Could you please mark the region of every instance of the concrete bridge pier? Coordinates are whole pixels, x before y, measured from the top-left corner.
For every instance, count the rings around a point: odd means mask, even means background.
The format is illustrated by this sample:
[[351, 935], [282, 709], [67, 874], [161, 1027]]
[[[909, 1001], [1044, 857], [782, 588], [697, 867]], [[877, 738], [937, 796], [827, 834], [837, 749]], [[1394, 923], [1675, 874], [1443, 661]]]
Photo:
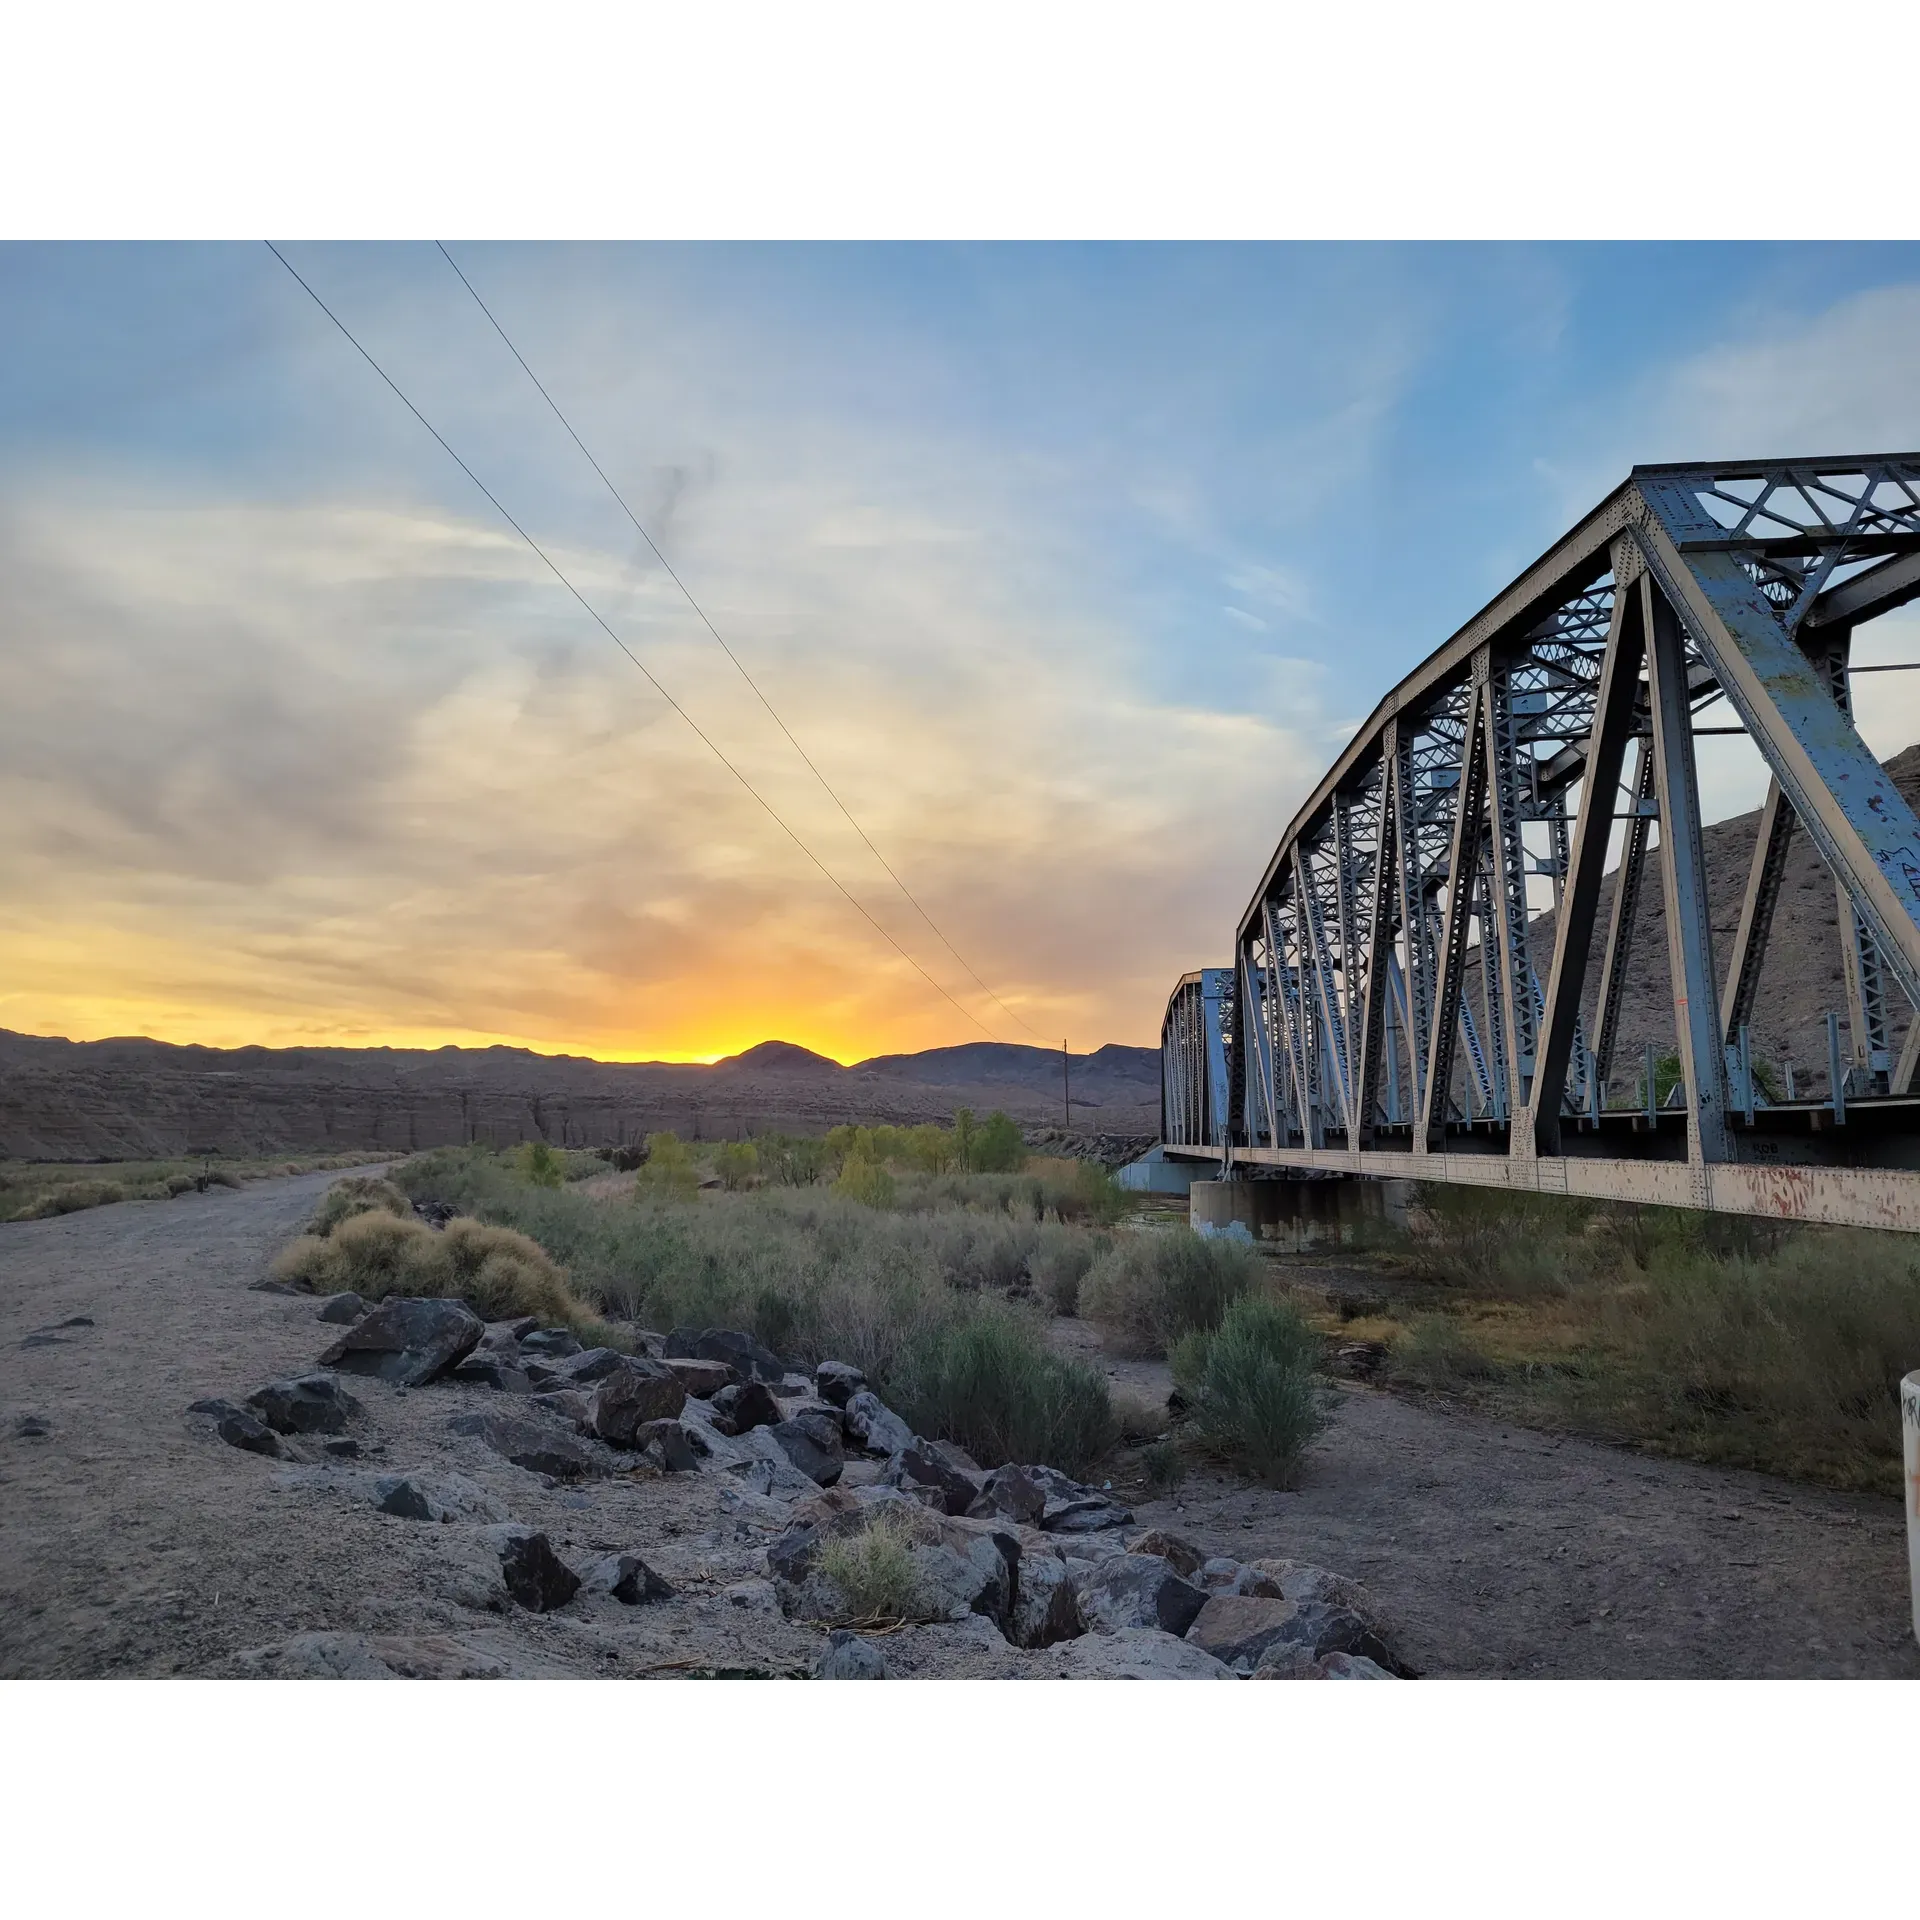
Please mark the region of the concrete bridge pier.
[[1229, 1178], [1193, 1181], [1189, 1194], [1191, 1226], [1202, 1233], [1230, 1232], [1238, 1226], [1252, 1239], [1270, 1241], [1298, 1252], [1324, 1246], [1361, 1244], [1373, 1233], [1406, 1227], [1411, 1182], [1338, 1176], [1318, 1179]]

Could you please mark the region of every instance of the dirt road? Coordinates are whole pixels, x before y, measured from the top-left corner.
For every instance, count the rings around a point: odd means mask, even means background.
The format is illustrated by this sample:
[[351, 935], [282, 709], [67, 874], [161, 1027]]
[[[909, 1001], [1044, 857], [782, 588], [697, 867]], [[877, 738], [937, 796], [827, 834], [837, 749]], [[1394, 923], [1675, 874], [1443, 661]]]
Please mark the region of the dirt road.
[[[762, 1671], [804, 1671], [822, 1638], [727, 1596], [757, 1573], [764, 1537], [721, 1516], [709, 1478], [599, 1481], [590, 1493], [549, 1486], [449, 1431], [453, 1389], [400, 1390], [359, 1382], [378, 1465], [459, 1472], [490, 1492], [516, 1521], [544, 1528], [576, 1566], [593, 1553], [632, 1547], [675, 1582], [681, 1597], [660, 1607], [579, 1606], [537, 1617], [498, 1605], [498, 1573], [472, 1529], [396, 1521], [334, 1494], [283, 1484], [282, 1469], [195, 1430], [184, 1409], [200, 1396], [239, 1397], [267, 1380], [311, 1367], [327, 1336], [310, 1301], [248, 1290], [333, 1176], [323, 1174], [0, 1227], [0, 1674], [237, 1674], [244, 1651], [315, 1631], [415, 1636], [424, 1672], [454, 1636], [461, 1671], [641, 1673], [687, 1657]], [[1196, 1474], [1173, 1500], [1137, 1508], [1142, 1523], [1171, 1525], [1236, 1556], [1291, 1554], [1359, 1576], [1374, 1589], [1411, 1663], [1437, 1675], [1920, 1675], [1909, 1629], [1900, 1507], [1629, 1454], [1358, 1391], [1348, 1393], [1297, 1494], [1272, 1494]], [[1031, 1671], [1045, 1656], [1007, 1655], [1001, 1669]], [[1153, 1369], [1113, 1362], [1123, 1378], [1154, 1379]], [[1091, 1330], [1060, 1322], [1062, 1339], [1086, 1344]]]

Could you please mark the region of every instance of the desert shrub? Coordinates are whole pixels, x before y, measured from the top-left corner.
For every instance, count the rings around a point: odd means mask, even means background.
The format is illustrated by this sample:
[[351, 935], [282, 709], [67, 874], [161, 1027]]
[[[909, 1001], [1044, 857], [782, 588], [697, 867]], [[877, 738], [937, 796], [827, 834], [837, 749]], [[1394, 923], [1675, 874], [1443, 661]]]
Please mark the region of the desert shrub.
[[165, 1186], [168, 1197], [178, 1197], [194, 1190], [197, 1184], [194, 1175], [177, 1172], [166, 1179]]
[[1593, 1272], [1605, 1254], [1594, 1228], [1596, 1208], [1584, 1202], [1433, 1183], [1420, 1188], [1413, 1238], [1414, 1271], [1425, 1280], [1490, 1296], [1519, 1299], [1563, 1293]]
[[714, 1157], [714, 1166], [724, 1190], [734, 1192], [746, 1188], [758, 1172], [759, 1157], [753, 1142], [730, 1142], [719, 1146]]
[[1098, 1240], [1084, 1230], [1051, 1223], [1041, 1226], [1027, 1263], [1028, 1278], [1035, 1290], [1056, 1314], [1068, 1316], [1078, 1314], [1081, 1285], [1100, 1250]]
[[563, 1185], [566, 1178], [565, 1159], [547, 1141], [539, 1140], [527, 1143], [521, 1148], [521, 1168], [525, 1178], [533, 1185], [553, 1189]]
[[1459, 1324], [1458, 1320], [1446, 1314], [1419, 1315], [1392, 1349], [1392, 1371], [1396, 1378], [1414, 1385], [1443, 1392], [1455, 1391], [1493, 1379], [1499, 1370]]
[[351, 1176], [331, 1184], [308, 1223], [307, 1232], [323, 1238], [329, 1235], [344, 1221], [370, 1211], [380, 1211], [406, 1219], [412, 1219], [411, 1202], [393, 1181], [375, 1176]]
[[824, 1141], [815, 1137], [761, 1136], [757, 1143], [757, 1151], [762, 1171], [769, 1184], [784, 1187], [806, 1187], [815, 1184], [827, 1169], [828, 1159]]
[[674, 1201], [688, 1201], [698, 1196], [698, 1176], [691, 1148], [672, 1131], [649, 1134], [646, 1139], [647, 1158], [636, 1174], [636, 1194]]
[[1167, 1432], [1170, 1416], [1166, 1400], [1141, 1388], [1128, 1385], [1111, 1390], [1111, 1402], [1120, 1439], [1123, 1443], [1137, 1445], [1161, 1437]]
[[118, 1182], [97, 1180], [78, 1180], [50, 1189], [31, 1202], [14, 1217], [30, 1219], [50, 1218], [123, 1201], [128, 1197], [126, 1188]]
[[1080, 1286], [1080, 1311], [1102, 1328], [1123, 1352], [1142, 1356], [1166, 1352], [1184, 1333], [1218, 1327], [1229, 1303], [1253, 1287], [1259, 1278], [1259, 1258], [1248, 1246], [1220, 1237], [1206, 1238], [1185, 1230], [1121, 1235], [1089, 1268]]
[[438, 1233], [420, 1221], [373, 1208], [341, 1220], [326, 1237], [308, 1233], [295, 1239], [271, 1264], [274, 1278], [319, 1294], [351, 1290], [373, 1302], [392, 1295], [465, 1299], [484, 1319], [534, 1313], [544, 1321], [598, 1329], [594, 1317], [568, 1287], [565, 1275], [532, 1239], [512, 1230], [459, 1217]]
[[1293, 1303], [1248, 1292], [1231, 1301], [1215, 1331], [1193, 1330], [1177, 1342], [1171, 1359], [1175, 1380], [1191, 1407], [1189, 1430], [1204, 1447], [1231, 1459], [1268, 1484], [1285, 1487], [1294, 1484], [1305, 1448], [1326, 1424], [1326, 1389], [1319, 1375], [1320, 1339]]
[[1140, 1456], [1143, 1472], [1149, 1489], [1157, 1494], [1169, 1493], [1185, 1479], [1187, 1463], [1176, 1442], [1170, 1436], [1152, 1442], [1142, 1449]]
[[954, 1441], [988, 1468], [1008, 1462], [1051, 1465], [1071, 1474], [1087, 1471], [1115, 1442], [1115, 1425], [1104, 1376], [1096, 1368], [1049, 1352], [1030, 1325], [1008, 1312], [985, 1311], [934, 1329], [905, 1352], [889, 1385], [898, 1411], [919, 1433]]
[[1003, 1292], [1022, 1287], [1026, 1284], [1029, 1260], [1041, 1230], [1035, 1221], [982, 1211], [960, 1209], [928, 1215], [919, 1227], [932, 1246], [944, 1277], [955, 1286], [969, 1290], [986, 1289]]
[[840, 1174], [833, 1183], [833, 1192], [873, 1209], [891, 1207], [895, 1196], [895, 1182], [892, 1173], [880, 1162], [857, 1155], [844, 1160]]
[[844, 1620], [867, 1625], [885, 1625], [929, 1617], [921, 1578], [912, 1556], [914, 1538], [907, 1518], [883, 1511], [857, 1534], [829, 1539], [819, 1551], [818, 1571], [839, 1590], [845, 1602]]

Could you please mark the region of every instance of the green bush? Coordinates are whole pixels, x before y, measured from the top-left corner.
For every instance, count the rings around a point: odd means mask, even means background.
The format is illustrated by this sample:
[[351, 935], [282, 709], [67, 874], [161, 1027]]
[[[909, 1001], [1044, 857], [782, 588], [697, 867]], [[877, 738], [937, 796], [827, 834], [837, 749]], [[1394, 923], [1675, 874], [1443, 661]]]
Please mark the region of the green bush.
[[1011, 1462], [1050, 1465], [1070, 1474], [1084, 1473], [1115, 1444], [1116, 1428], [1105, 1377], [1097, 1368], [1053, 1354], [1038, 1340], [1032, 1327], [1009, 1312], [986, 1312], [933, 1329], [906, 1352], [889, 1387], [897, 1410], [918, 1433], [955, 1442], [987, 1468]]
[[406, 1194], [392, 1181], [378, 1176], [350, 1176], [332, 1183], [308, 1222], [307, 1232], [324, 1239], [346, 1220], [370, 1211], [379, 1211], [408, 1220], [413, 1218], [411, 1204]]
[[1190, 1406], [1189, 1430], [1202, 1445], [1240, 1465], [1267, 1484], [1293, 1486], [1305, 1449], [1326, 1424], [1326, 1388], [1319, 1376], [1321, 1341], [1294, 1304], [1249, 1292], [1231, 1301], [1216, 1331], [1193, 1330], [1179, 1341], [1172, 1354], [1172, 1374]]
[[892, 1174], [884, 1165], [862, 1157], [851, 1157], [846, 1160], [838, 1177], [833, 1184], [833, 1191], [864, 1206], [875, 1208], [890, 1208], [895, 1197], [895, 1182]]
[[1223, 1237], [1203, 1237], [1182, 1228], [1121, 1234], [1091, 1266], [1080, 1286], [1080, 1312], [1100, 1326], [1121, 1351], [1133, 1355], [1163, 1354], [1186, 1332], [1218, 1327], [1230, 1303], [1257, 1284], [1261, 1263], [1250, 1247]]
[[1051, 1222], [1040, 1228], [1027, 1264], [1028, 1277], [1035, 1290], [1057, 1315], [1077, 1315], [1082, 1284], [1099, 1251], [1099, 1243], [1088, 1233]]
[[725, 1191], [736, 1192], [748, 1187], [759, 1170], [759, 1156], [752, 1142], [733, 1142], [724, 1144], [717, 1149], [714, 1159], [715, 1170]]
[[1148, 1488], [1155, 1493], [1163, 1495], [1173, 1490], [1184, 1480], [1187, 1469], [1186, 1459], [1171, 1436], [1153, 1441], [1141, 1450], [1141, 1462]]
[[1027, 1157], [1025, 1145], [1019, 1128], [1005, 1112], [996, 1109], [979, 1128], [972, 1141], [970, 1159], [970, 1170], [981, 1173], [1018, 1172], [1024, 1165]]
[[907, 1518], [885, 1512], [876, 1515], [861, 1532], [827, 1540], [818, 1555], [818, 1569], [841, 1593], [845, 1605], [840, 1621], [868, 1625], [888, 1625], [929, 1618], [923, 1584], [911, 1550], [916, 1543]]
[[690, 1147], [670, 1131], [650, 1134], [646, 1137], [647, 1159], [636, 1175], [636, 1194], [672, 1201], [690, 1201], [698, 1196], [698, 1175]]
[[544, 1140], [527, 1143], [521, 1150], [521, 1160], [524, 1177], [533, 1185], [548, 1188], [559, 1188], [565, 1183], [566, 1167], [563, 1156]]

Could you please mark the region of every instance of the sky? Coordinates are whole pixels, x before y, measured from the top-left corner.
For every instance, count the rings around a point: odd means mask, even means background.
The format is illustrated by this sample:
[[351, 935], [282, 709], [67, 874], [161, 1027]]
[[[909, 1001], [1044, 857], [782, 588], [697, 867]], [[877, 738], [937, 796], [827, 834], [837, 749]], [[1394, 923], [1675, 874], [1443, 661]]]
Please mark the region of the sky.
[[[514, 1045], [624, 1059], [711, 1059], [776, 1036], [842, 1059], [973, 1040], [1153, 1044], [1172, 980], [1229, 954], [1234, 925], [1290, 815], [1376, 700], [1641, 462], [1920, 447], [1920, 248], [1906, 245], [449, 246], [772, 707], [952, 948], [909, 902], [741, 678], [432, 244], [303, 245], [286, 256], [683, 710], [671, 708], [261, 244], [0, 246], [0, 1025], [31, 1033], [284, 1045]], [[1745, 742], [1700, 742], [1707, 816], [1757, 805], [1765, 777]], [[1883, 756], [1920, 738], [1920, 685], [1879, 674], [1861, 731]], [[1861, 630], [1858, 659], [1920, 659], [1920, 615]]]

